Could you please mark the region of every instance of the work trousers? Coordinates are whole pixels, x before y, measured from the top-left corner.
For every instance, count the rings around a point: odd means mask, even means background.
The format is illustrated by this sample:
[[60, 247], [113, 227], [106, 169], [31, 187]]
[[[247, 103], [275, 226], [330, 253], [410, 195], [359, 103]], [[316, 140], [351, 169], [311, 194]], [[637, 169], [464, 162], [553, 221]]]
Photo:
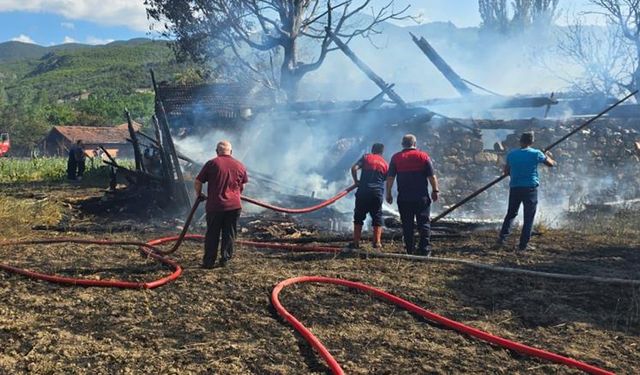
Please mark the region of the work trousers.
[[86, 166], [85, 165], [85, 161], [84, 159], [80, 161], [77, 161], [77, 177], [78, 177], [82, 178], [84, 174]]
[[425, 255], [429, 251], [431, 246], [430, 239], [431, 232], [430, 219], [430, 207], [431, 201], [427, 196], [419, 200], [405, 201], [398, 201], [398, 207], [402, 224], [404, 245], [405, 249], [408, 254], [415, 254], [415, 243], [414, 234], [416, 221], [419, 234], [418, 255]]
[[203, 259], [203, 267], [212, 267], [217, 257], [218, 247], [221, 241], [221, 262], [225, 263], [233, 257], [234, 245], [237, 229], [237, 223], [242, 209], [217, 212], [210, 212], [206, 214], [207, 226], [207, 231], [205, 237], [205, 251]]
[[359, 225], [363, 225], [367, 214], [371, 215], [373, 227], [382, 226], [382, 204], [383, 202], [382, 195], [377, 195], [371, 194], [369, 195], [362, 195], [360, 196], [356, 195], [354, 214], [354, 224]]
[[77, 161], [76, 161], [74, 156], [73, 155], [69, 155], [67, 165], [67, 178], [70, 180], [74, 180], [76, 179]]
[[530, 239], [538, 201], [538, 195], [537, 188], [532, 188], [516, 187], [510, 189], [508, 208], [499, 237], [504, 242], [510, 234], [514, 219], [516, 218], [521, 204], [523, 205], [523, 213], [524, 219], [520, 238], [519, 247], [521, 250], [525, 250]]

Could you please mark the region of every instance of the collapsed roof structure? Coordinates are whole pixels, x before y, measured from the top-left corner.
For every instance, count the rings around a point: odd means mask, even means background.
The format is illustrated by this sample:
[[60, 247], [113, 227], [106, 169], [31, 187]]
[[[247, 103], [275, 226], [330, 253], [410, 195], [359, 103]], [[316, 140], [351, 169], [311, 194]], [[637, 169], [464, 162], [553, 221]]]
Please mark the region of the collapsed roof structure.
[[[301, 149], [303, 153], [320, 155], [319, 170], [305, 169], [302, 174], [318, 174], [327, 182], [344, 180], [346, 170], [373, 143], [382, 140], [399, 139], [405, 133], [414, 133], [434, 157], [443, 185], [442, 209], [449, 206], [500, 173], [500, 164], [506, 148], [513, 147], [513, 130], [540, 129], [542, 142], [546, 142], [569, 132], [581, 115], [598, 112], [601, 108], [591, 102], [580, 104], [554, 96], [503, 96], [474, 84], [458, 75], [425, 39], [412, 35], [412, 40], [461, 95], [456, 99], [435, 99], [417, 102], [406, 102], [394, 89], [394, 84], [386, 82], [337, 37], [329, 32], [333, 41], [354, 64], [376, 84], [380, 91], [367, 100], [338, 102], [324, 101], [278, 103], [273, 93], [259, 86], [239, 83], [220, 83], [184, 86], [174, 86], [156, 82], [152, 71], [152, 78], [156, 95], [156, 114], [153, 119], [155, 137], [142, 135], [147, 145], [157, 150], [163, 170], [150, 173], [140, 161], [140, 171], [154, 176], [167, 190], [168, 196], [181, 206], [187, 207], [193, 200], [183, 174], [189, 165], [198, 165], [206, 160], [176, 146], [173, 142], [195, 135], [197, 140], [214, 130], [223, 130], [227, 134], [235, 134], [241, 144], [236, 145], [251, 161], [250, 175], [261, 182], [261, 186], [272, 186], [270, 198], [278, 191], [299, 192], [291, 186], [299, 176], [285, 178], [281, 164], [287, 164], [287, 155], [278, 155], [277, 144], [301, 127], [313, 139], [322, 139], [329, 133], [334, 141], [325, 150]], [[624, 105], [608, 113], [608, 118], [596, 124], [595, 131], [583, 131], [577, 139], [559, 150], [559, 159], [570, 156], [582, 160], [583, 166], [566, 170], [567, 175], [554, 182], [561, 189], [568, 191], [582, 185], [576, 176], [586, 176], [599, 165], [614, 163], [613, 167], [640, 176], [640, 151], [632, 148], [639, 139], [636, 118], [640, 116], [638, 105]], [[491, 196], [486, 201], [467, 205], [469, 212], [493, 213], [497, 197]], [[570, 106], [579, 117], [556, 120], [547, 117], [563, 111], [561, 106]], [[640, 195], [640, 191], [624, 186], [622, 199]], [[442, 109], [452, 106], [466, 115], [452, 118]], [[271, 138], [262, 139], [264, 127], [273, 127]], [[498, 131], [491, 140], [482, 132]], [[619, 149], [612, 153], [609, 143]], [[581, 144], [592, 148], [583, 151]], [[478, 94], [473, 90], [481, 90], [486, 94]], [[602, 147], [596, 145], [604, 138]], [[506, 119], [495, 117], [504, 114]]]

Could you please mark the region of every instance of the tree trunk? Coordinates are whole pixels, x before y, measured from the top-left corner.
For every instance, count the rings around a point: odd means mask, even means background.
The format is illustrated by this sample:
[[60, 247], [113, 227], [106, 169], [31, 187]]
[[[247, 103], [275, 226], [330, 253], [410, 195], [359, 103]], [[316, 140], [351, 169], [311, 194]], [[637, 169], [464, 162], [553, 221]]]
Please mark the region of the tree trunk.
[[[633, 76], [631, 84], [628, 87], [630, 91], [639, 90], [640, 90], [640, 66], [633, 72]], [[636, 102], [640, 104], [640, 92], [639, 92], [634, 95]]]
[[283, 62], [281, 67], [280, 88], [286, 93], [288, 102], [295, 102], [298, 98], [298, 92], [299, 84], [302, 78], [298, 71], [297, 67], [298, 63], [297, 61], [296, 38], [288, 39], [284, 47], [284, 55]]
[[298, 92], [299, 84], [302, 78], [303, 77], [294, 70], [290, 69], [283, 64], [281, 71], [280, 87], [286, 94], [287, 102], [293, 102], [297, 101], [298, 97]]
[[[636, 41], [636, 54], [638, 59], [636, 63], [637, 64], [634, 73], [633, 71], [631, 86], [630, 90], [640, 90], [640, 39]], [[640, 104], [640, 92], [634, 96], [636, 100], [636, 102]]]

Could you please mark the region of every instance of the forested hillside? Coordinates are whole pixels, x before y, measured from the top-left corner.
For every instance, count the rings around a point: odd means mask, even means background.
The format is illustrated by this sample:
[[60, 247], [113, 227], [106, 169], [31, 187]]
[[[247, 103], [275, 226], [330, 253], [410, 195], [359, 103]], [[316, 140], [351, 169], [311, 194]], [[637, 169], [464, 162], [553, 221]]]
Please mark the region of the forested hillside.
[[11, 135], [15, 150], [24, 152], [35, 145], [53, 125], [87, 125], [100, 126], [124, 123], [123, 111], [126, 106], [136, 120], [145, 122], [153, 112], [153, 94], [149, 69], [154, 69], [159, 79], [171, 80], [180, 78], [180, 74], [194, 68], [186, 64], [177, 63], [172, 50], [165, 41], [153, 41], [146, 39], [134, 39], [98, 46], [71, 44], [49, 47], [17, 42], [0, 43], [0, 131], [8, 131]]

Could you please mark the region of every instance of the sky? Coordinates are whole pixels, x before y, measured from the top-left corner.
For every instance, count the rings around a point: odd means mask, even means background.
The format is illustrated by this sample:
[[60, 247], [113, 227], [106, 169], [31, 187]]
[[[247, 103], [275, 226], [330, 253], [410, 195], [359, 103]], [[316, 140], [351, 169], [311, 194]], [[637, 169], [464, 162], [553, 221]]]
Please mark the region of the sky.
[[[153, 37], [158, 35], [149, 31], [149, 22], [146, 17], [143, 0], [0, 0], [0, 42], [15, 40], [47, 46], [73, 42], [89, 44], [104, 44], [116, 40], [124, 40], [139, 37]], [[460, 27], [477, 26], [480, 22], [478, 11], [477, 0], [396, 0], [396, 9], [410, 4], [410, 14], [414, 16], [422, 23], [439, 21], [451, 22]], [[588, 11], [588, 0], [560, 0], [560, 6], [573, 12]], [[382, 6], [390, 0], [372, 0], [373, 6]]]

